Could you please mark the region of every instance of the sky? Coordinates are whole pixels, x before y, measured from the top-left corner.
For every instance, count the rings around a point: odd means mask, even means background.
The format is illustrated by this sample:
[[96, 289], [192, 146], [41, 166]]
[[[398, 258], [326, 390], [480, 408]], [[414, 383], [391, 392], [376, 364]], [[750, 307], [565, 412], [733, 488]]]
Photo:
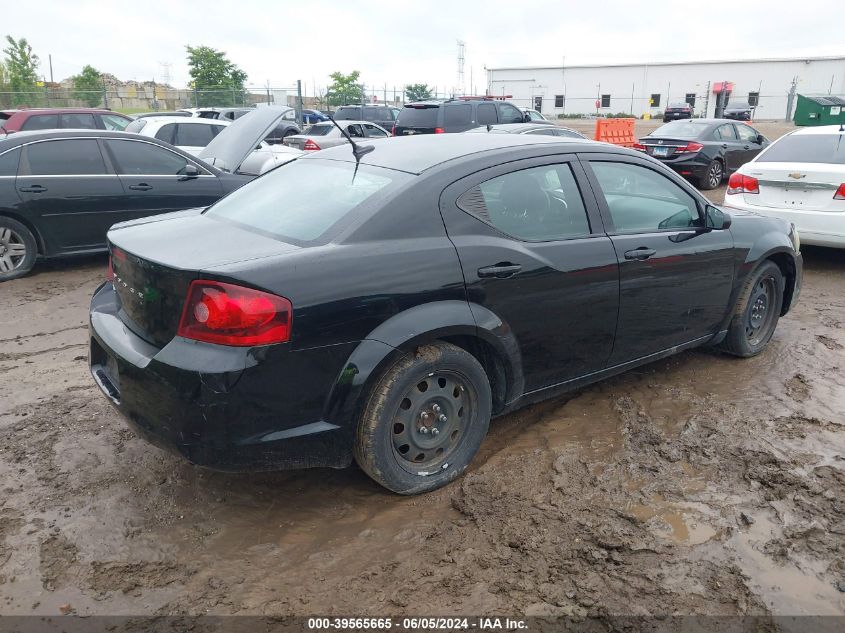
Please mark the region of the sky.
[[248, 75], [247, 86], [289, 88], [302, 79], [306, 95], [327, 85], [330, 72], [360, 70], [362, 83], [390, 91], [408, 83], [426, 83], [445, 93], [458, 85], [458, 39], [465, 43], [464, 81], [466, 92], [483, 93], [486, 84], [484, 67], [638, 62], [829, 55], [845, 55], [840, 2], [818, 0], [804, 11], [800, 2], [711, 3], [715, 10], [677, 0], [673, 2], [506, 0], [317, 0], [161, 1], [155, 0], [41, 0], [34, 18], [32, 5], [11, 1], [3, 10], [1, 34], [27, 38], [42, 62], [40, 72], [49, 80], [48, 54], [52, 55], [53, 76], [56, 82], [75, 74], [87, 63], [122, 80], [163, 81], [169, 71], [171, 85], [183, 88], [189, 81], [185, 45], [205, 45], [221, 50]]

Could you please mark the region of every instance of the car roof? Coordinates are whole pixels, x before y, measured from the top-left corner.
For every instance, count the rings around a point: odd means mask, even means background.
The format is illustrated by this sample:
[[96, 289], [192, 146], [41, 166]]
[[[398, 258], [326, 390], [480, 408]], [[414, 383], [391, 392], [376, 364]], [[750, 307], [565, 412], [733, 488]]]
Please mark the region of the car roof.
[[[361, 163], [418, 174], [443, 163], [472, 154], [533, 145], [556, 145], [568, 151], [574, 151], [599, 144], [574, 138], [531, 135], [507, 134], [435, 134], [359, 141], [358, 145], [373, 145], [375, 149], [361, 158]], [[347, 143], [339, 147], [325, 149], [302, 158], [303, 160], [318, 159], [328, 159], [354, 163], [354, 157]], [[611, 145], [601, 144], [602, 152], [622, 151], [622, 149]]]
[[845, 134], [845, 132], [840, 132], [841, 125], [835, 125], [815, 126], [805, 127], [801, 127], [790, 133], [790, 135], [824, 134], [837, 134], [841, 133]]
[[[557, 127], [542, 123], [505, 123], [503, 124], [495, 124], [491, 125], [491, 130], [498, 130], [505, 132], [517, 134], [534, 129], [543, 129], [541, 130], [553, 129]], [[473, 130], [486, 129], [483, 125], [478, 128], [473, 128]], [[561, 128], [565, 129], [569, 130], [569, 128]]]
[[163, 122], [175, 124], [189, 124], [212, 125], [226, 125], [232, 122], [226, 120], [197, 117], [177, 117], [165, 115], [157, 116], [142, 117], [149, 123], [159, 123]]
[[26, 113], [38, 114], [87, 113], [112, 114], [124, 117], [128, 116], [108, 109], [98, 108], [75, 108], [70, 107], [66, 108], [33, 108], [5, 109], [1, 111], [4, 114]]

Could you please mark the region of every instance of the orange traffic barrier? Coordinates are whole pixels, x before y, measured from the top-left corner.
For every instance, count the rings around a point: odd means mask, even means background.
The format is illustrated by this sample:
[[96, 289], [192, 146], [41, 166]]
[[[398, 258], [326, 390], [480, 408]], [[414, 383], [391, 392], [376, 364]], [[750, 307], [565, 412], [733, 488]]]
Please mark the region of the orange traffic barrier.
[[636, 143], [636, 139], [634, 135], [634, 129], [635, 119], [631, 118], [609, 118], [607, 119], [597, 119], [595, 131], [594, 140], [601, 141], [626, 147], [631, 147]]

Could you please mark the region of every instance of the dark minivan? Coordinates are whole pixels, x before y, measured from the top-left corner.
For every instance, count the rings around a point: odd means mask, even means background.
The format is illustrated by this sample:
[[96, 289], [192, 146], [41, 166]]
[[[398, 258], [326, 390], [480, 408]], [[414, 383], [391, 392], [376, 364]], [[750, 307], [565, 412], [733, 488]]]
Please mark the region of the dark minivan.
[[461, 99], [442, 101], [428, 101], [406, 104], [399, 113], [394, 131], [394, 136], [400, 136], [418, 134], [449, 133], [464, 132], [479, 126], [526, 122], [526, 115], [511, 103], [489, 99]]
[[395, 108], [383, 105], [347, 105], [338, 107], [333, 117], [336, 120], [347, 120], [366, 121], [374, 123], [388, 130], [392, 130], [396, 118], [394, 114]]

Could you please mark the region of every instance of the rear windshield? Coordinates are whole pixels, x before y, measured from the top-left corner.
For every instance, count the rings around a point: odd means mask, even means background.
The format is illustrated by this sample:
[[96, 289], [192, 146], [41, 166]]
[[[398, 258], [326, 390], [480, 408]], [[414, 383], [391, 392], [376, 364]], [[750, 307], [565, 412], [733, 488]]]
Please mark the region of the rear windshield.
[[361, 117], [360, 107], [339, 107], [335, 113], [334, 118], [337, 120], [359, 120]]
[[304, 160], [293, 162], [278, 168], [236, 190], [211, 207], [207, 212], [209, 216], [224, 219], [278, 238], [304, 242], [316, 240], [348, 214], [393, 185], [405, 182], [413, 176], [399, 172], [362, 164], [355, 173], [355, 164], [332, 161]]
[[668, 108], [671, 109], [686, 109], [690, 107], [689, 104], [681, 102], [677, 102], [679, 103], [675, 103], [669, 104]]
[[757, 162], [786, 162], [809, 163], [845, 164], [845, 133], [840, 134], [807, 134], [786, 136], [775, 142], [764, 152], [758, 156]]
[[307, 136], [325, 136], [329, 134], [334, 128], [334, 124], [328, 123], [330, 124], [317, 124], [313, 125], [307, 130], [303, 134]]
[[710, 123], [706, 123], [686, 121], [679, 121], [675, 122], [671, 122], [661, 126], [651, 133], [649, 136], [660, 137], [667, 137], [683, 139], [693, 139], [699, 137], [710, 125]]
[[435, 127], [437, 122], [437, 116], [439, 111], [439, 107], [406, 107], [401, 110], [397, 120], [397, 125], [408, 127]]

